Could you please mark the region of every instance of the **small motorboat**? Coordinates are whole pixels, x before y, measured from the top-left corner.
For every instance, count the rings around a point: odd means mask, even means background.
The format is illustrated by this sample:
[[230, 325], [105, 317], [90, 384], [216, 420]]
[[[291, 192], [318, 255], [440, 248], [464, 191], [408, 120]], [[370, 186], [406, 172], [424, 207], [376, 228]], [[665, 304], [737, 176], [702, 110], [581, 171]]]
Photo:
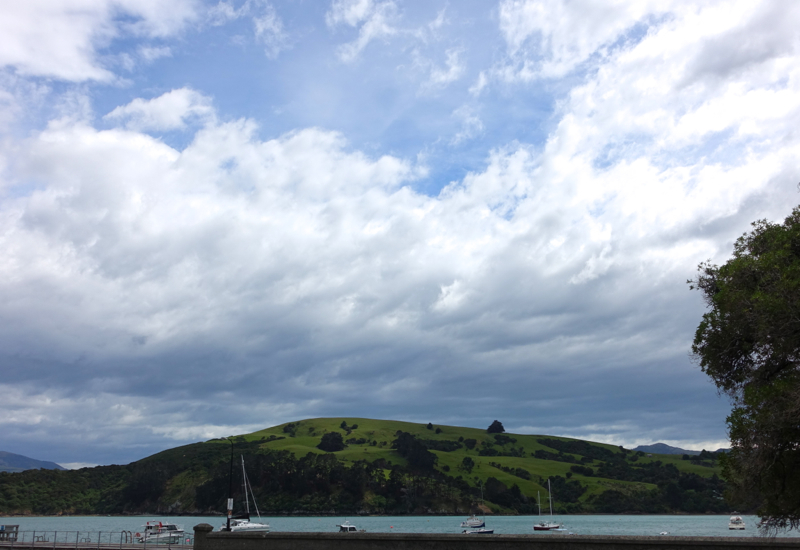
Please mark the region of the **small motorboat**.
[[180, 542], [186, 532], [175, 524], [167, 522], [157, 521], [149, 521], [145, 524], [142, 533], [136, 533], [135, 538], [136, 542], [152, 544], [154, 543], [171, 544]]
[[745, 530], [745, 524], [741, 516], [734, 515], [730, 517], [729, 524], [729, 530]]
[[360, 532], [367, 532], [363, 529], [359, 530], [352, 524], [350, 524], [347, 520], [342, 524], [338, 525], [339, 529], [339, 532], [351, 533]]
[[553, 531], [561, 529], [562, 525], [558, 523], [552, 522], [542, 522], [538, 524], [534, 524], [533, 529], [535, 531]]
[[477, 529], [485, 527], [485, 520], [477, 517], [478, 516], [473, 515], [466, 520], [461, 523], [461, 528], [472, 529]]
[[463, 534], [493, 534], [495, 530], [491, 529], [479, 528], [481, 529], [477, 529], [467, 530], [462, 531]]

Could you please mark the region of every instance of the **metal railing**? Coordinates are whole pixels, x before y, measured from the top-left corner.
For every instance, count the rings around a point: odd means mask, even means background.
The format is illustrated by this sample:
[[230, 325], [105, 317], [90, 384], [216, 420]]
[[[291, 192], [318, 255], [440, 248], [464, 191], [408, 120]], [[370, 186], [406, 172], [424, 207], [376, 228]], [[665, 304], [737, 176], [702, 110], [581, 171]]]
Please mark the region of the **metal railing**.
[[191, 547], [193, 543], [193, 533], [184, 533], [167, 540], [156, 540], [144, 538], [138, 533], [130, 531], [91, 532], [79, 531], [54, 531], [37, 530], [33, 531], [16, 531], [15, 536], [0, 540], [0, 547], [6, 548], [18, 546], [28, 548], [33, 547], [66, 549], [71, 548], [89, 550], [93, 548], [101, 549], [128, 548], [132, 546], [143, 549], [149, 546], [163, 549], [175, 547]]

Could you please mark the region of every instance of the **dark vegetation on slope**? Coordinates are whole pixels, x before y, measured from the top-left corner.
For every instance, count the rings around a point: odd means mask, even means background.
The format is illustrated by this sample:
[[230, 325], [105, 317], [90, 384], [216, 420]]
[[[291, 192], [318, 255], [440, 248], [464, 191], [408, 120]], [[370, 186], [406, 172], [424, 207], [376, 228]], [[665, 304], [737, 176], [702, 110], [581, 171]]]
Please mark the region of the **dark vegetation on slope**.
[[[552, 487], [555, 510], [560, 513], [679, 513], [727, 512], [731, 508], [721, 497], [724, 489], [712, 452], [701, 463], [667, 455], [652, 456], [608, 445], [561, 438], [495, 433], [475, 429], [374, 420], [315, 419], [296, 422], [232, 438], [234, 457], [234, 499], [241, 501], [239, 455], [243, 456], [261, 514], [372, 514], [467, 513], [479, 510], [482, 485], [485, 513], [537, 514], [537, 493], [547, 503], [547, 479]], [[32, 470], [19, 473], [0, 473], [0, 514], [223, 514], [228, 493], [231, 445], [228, 440], [213, 440], [168, 450], [124, 466], [103, 466], [72, 471]]]

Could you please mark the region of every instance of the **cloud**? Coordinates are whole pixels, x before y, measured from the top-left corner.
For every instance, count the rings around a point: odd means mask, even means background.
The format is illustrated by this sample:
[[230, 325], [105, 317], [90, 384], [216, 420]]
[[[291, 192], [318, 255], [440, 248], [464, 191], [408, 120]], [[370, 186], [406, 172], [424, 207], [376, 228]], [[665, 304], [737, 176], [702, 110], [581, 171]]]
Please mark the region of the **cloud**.
[[418, 55], [416, 64], [424, 70], [428, 74], [428, 78], [422, 85], [422, 89], [428, 91], [437, 90], [445, 87], [461, 78], [465, 72], [465, 68], [460, 58], [461, 52], [456, 49], [450, 49], [445, 52], [445, 67], [438, 66], [433, 62]]
[[[267, 3], [217, 3], [200, 27], [174, 41], [180, 17], [164, 29], [130, 26], [146, 17], [99, 17], [81, 36], [96, 37], [108, 20], [107, 40], [135, 36], [134, 43], [113, 55], [130, 58], [130, 81], [122, 88], [80, 79], [110, 59], [91, 38], [76, 85], [53, 84], [10, 68], [1, 75], [8, 117], [0, 127], [0, 359], [5, 367], [0, 412], [6, 439], [26, 446], [24, 454], [61, 463], [129, 461], [182, 441], [239, 433], [300, 418], [341, 414], [481, 427], [497, 417], [508, 428], [634, 445], [655, 438], [689, 448], [723, 439], [728, 405], [686, 355], [704, 304], [684, 284], [700, 260], [725, 261], [736, 238], [757, 218], [781, 219], [796, 202], [800, 81], [795, 9], [778, 10], [773, 3], [615, 4], [592, 20], [592, 7], [577, 3], [504, 2], [493, 20], [456, 5], [417, 11], [379, 2], [335, 2], [308, 15], [281, 6], [281, 20]], [[356, 63], [331, 65], [329, 33], [298, 41], [289, 56], [264, 60], [272, 36], [298, 36], [324, 19], [332, 31], [351, 33], [339, 54]], [[237, 31], [264, 16], [263, 44], [233, 44], [222, 23], [238, 21]], [[368, 45], [395, 36], [376, 56], [364, 54]], [[165, 55], [173, 58], [151, 65], [140, 61]], [[205, 58], [195, 52], [223, 43]], [[47, 65], [47, 49], [31, 65]]]
[[76, 82], [91, 80], [111, 81], [115, 77], [104, 65], [97, 52], [121, 36], [132, 36], [150, 38], [161, 38], [173, 35], [196, 17], [195, 2], [191, 0], [168, 2], [121, 0], [32, 0], [10, 3], [3, 7], [3, 16], [0, 20], [0, 66], [13, 67], [20, 75], [41, 76]]
[[152, 62], [160, 58], [167, 57], [171, 57], [172, 55], [171, 49], [168, 47], [161, 47], [143, 46], [139, 48], [139, 54], [147, 63]]
[[474, 109], [466, 105], [460, 107], [453, 112], [452, 116], [462, 121], [462, 129], [455, 135], [451, 141], [451, 145], [457, 145], [466, 140], [471, 139], [483, 132], [485, 128], [483, 123], [478, 115], [474, 111]]
[[289, 47], [289, 37], [285, 30], [283, 22], [273, 5], [263, 0], [247, 0], [239, 8], [235, 8], [233, 2], [221, 1], [207, 10], [206, 19], [213, 26], [219, 26], [227, 24], [240, 18], [249, 16], [252, 20], [255, 39], [265, 46], [265, 53], [269, 59], [276, 59], [280, 52]]
[[195, 91], [187, 88], [181, 88], [166, 93], [150, 100], [145, 100], [138, 98], [126, 105], [117, 107], [103, 118], [113, 121], [122, 121], [128, 129], [164, 131], [183, 129], [186, 125], [187, 120], [209, 120], [214, 114], [210, 99]]
[[395, 35], [399, 31], [391, 24], [398, 8], [393, 1], [357, 0], [334, 0], [326, 16], [327, 25], [332, 28], [343, 24], [353, 27], [359, 27], [359, 34], [357, 40], [339, 47], [339, 58], [345, 62], [353, 62], [371, 41], [378, 39]]
[[265, 4], [260, 15], [253, 17], [256, 38], [265, 45], [267, 57], [274, 58], [283, 50], [287, 47], [287, 36], [284, 30], [282, 20], [271, 5]]
[[505, 78], [527, 80], [538, 78], [562, 77], [594, 56], [602, 58], [610, 54], [640, 26], [660, 17], [669, 12], [676, 2], [654, 2], [650, 1], [630, 2], [618, 0], [601, 4], [582, 0], [567, 2], [560, 0], [505, 0], [500, 5], [499, 12], [500, 28], [506, 43], [509, 61], [503, 72]]

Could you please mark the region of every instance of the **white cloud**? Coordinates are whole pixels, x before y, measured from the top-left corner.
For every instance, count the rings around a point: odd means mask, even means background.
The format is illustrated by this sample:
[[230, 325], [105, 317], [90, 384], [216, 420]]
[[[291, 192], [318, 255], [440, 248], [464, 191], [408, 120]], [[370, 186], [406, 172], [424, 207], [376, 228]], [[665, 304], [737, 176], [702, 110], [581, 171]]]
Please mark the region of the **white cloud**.
[[510, 62], [503, 70], [504, 78], [527, 80], [544, 77], [560, 77], [571, 71], [594, 55], [598, 55], [602, 58], [610, 54], [616, 42], [624, 39], [626, 33], [633, 31], [635, 25], [649, 23], [648, 19], [660, 17], [681, 1], [658, 2], [646, 0], [634, 2], [621, 0], [599, 3], [586, 0], [567, 1], [561, 0], [505, 0], [501, 3], [499, 12], [500, 28], [506, 42]]
[[123, 121], [127, 128], [138, 130], [144, 130], [165, 131], [185, 128], [187, 120], [196, 119], [202, 121], [206, 121], [212, 118], [214, 114], [210, 99], [195, 91], [187, 88], [181, 88], [166, 93], [150, 100], [145, 100], [138, 98], [126, 105], [118, 107], [103, 117], [113, 121]]
[[398, 7], [393, 1], [359, 0], [334, 0], [326, 16], [326, 21], [329, 27], [334, 27], [345, 24], [351, 27], [359, 27], [359, 34], [357, 40], [339, 47], [339, 56], [342, 61], [353, 62], [371, 41], [395, 35], [399, 31], [391, 24]]
[[[499, 49], [481, 58], [466, 38], [446, 34], [460, 28], [477, 35], [488, 30], [459, 19], [455, 5], [420, 33], [401, 29], [398, 20], [419, 22], [389, 2], [333, 2], [326, 23], [356, 38], [338, 52], [352, 62], [375, 40], [398, 35], [381, 58], [334, 69], [381, 100], [382, 119], [358, 105], [346, 117], [389, 128], [373, 141], [316, 127], [318, 106], [291, 89], [291, 100], [312, 113], [297, 117], [277, 95], [261, 96], [238, 111], [253, 113], [269, 104], [267, 120], [238, 119], [228, 111], [218, 118], [211, 103], [230, 106], [229, 87], [187, 85], [154, 98], [151, 89], [171, 89], [157, 70], [134, 74], [127, 89], [85, 83], [62, 92], [21, 76], [22, 60], [3, 73], [4, 134], [0, 140], [0, 352], [5, 368], [3, 394], [22, 397], [0, 402], [0, 416], [19, 442], [82, 433], [92, 447], [125, 448], [131, 459], [159, 445], [344, 411], [394, 418], [421, 415], [391, 390], [413, 388], [418, 402], [439, 403], [458, 424], [484, 426], [486, 411], [501, 411], [521, 427], [533, 416], [539, 431], [625, 443], [652, 432], [664, 441], [712, 442], [723, 434], [724, 406], [708, 405], [714, 389], [685, 358], [703, 304], [682, 285], [701, 259], [725, 259], [733, 241], [756, 218], [780, 219], [796, 201], [800, 68], [796, 26], [800, 9], [776, 3], [612, 4], [599, 16], [583, 3], [507, 2], [501, 6]], [[182, 52], [159, 36], [179, 29], [180, 16], [164, 27], [125, 26], [101, 10], [88, 11], [86, 27], [65, 39], [63, 68], [48, 69], [48, 42], [30, 66], [41, 74], [68, 73], [71, 80], [111, 78], [96, 52], [99, 44], [123, 35], [148, 38], [117, 55], [135, 71], [147, 69], [145, 60]], [[208, 13], [208, 25], [249, 17], [269, 53], [284, 47], [288, 32], [269, 3], [220, 3]], [[96, 126], [90, 97], [104, 106], [121, 93], [141, 96], [105, 115], [103, 131]], [[165, 372], [182, 384], [162, 401], [149, 381]], [[470, 382], [487, 371], [505, 391], [495, 394]], [[14, 121], [28, 109], [42, 122], [15, 134]], [[328, 96], [348, 90], [335, 82], [322, 86], [314, 73], [310, 86]], [[434, 166], [435, 182], [427, 179], [415, 156]], [[426, 125], [435, 128], [435, 146], [417, 135]], [[272, 60], [282, 80], [299, 70]], [[551, 402], [531, 398], [536, 387], [547, 387]], [[136, 435], [137, 447], [120, 435], [119, 425]], [[417, 71], [411, 86], [391, 79]], [[529, 80], [567, 74], [540, 87]], [[142, 132], [185, 131], [157, 138]], [[468, 96], [455, 82], [474, 82]], [[540, 88], [558, 90], [540, 100]], [[629, 387], [652, 388], [645, 396]], [[51, 110], [29, 108], [47, 102]]]
[[428, 78], [422, 85], [422, 90], [437, 90], [445, 87], [461, 78], [465, 72], [465, 68], [460, 58], [462, 52], [457, 49], [450, 49], [445, 52], [445, 58], [444, 67], [437, 65], [430, 60], [418, 57], [416, 64], [424, 69], [428, 74]]
[[[174, 35], [196, 16], [194, 0], [180, 0], [173, 2], [122, 0], [28, 0], [24, 2], [10, 2], [3, 5], [0, 23], [0, 66], [12, 67], [21, 75], [53, 77], [62, 80], [79, 82], [89, 80], [109, 81], [114, 77], [99, 57], [97, 51], [122, 34], [161, 38]], [[119, 15], [127, 16], [129, 22], [123, 23]]]
[[282, 20], [272, 4], [263, 0], [248, 0], [236, 9], [233, 2], [222, 1], [207, 10], [206, 17], [209, 23], [213, 26], [225, 25], [242, 17], [248, 17], [252, 18], [255, 40], [265, 45], [265, 54], [272, 59], [277, 58], [278, 54], [289, 47], [289, 39]]
[[455, 135], [451, 141], [451, 145], [457, 145], [464, 141], [475, 137], [484, 131], [484, 125], [480, 118], [470, 106], [465, 105], [460, 107], [453, 112], [453, 117], [461, 120], [462, 126], [461, 130]]
[[168, 47], [143, 46], [139, 48], [139, 55], [143, 58], [145, 62], [152, 62], [160, 58], [167, 57], [171, 57], [172, 55], [171, 49]]
[[287, 47], [287, 36], [284, 30], [282, 21], [275, 10], [271, 5], [267, 4], [263, 6], [261, 14], [254, 17], [253, 20], [257, 39], [265, 45], [267, 56], [274, 59], [280, 52]]

